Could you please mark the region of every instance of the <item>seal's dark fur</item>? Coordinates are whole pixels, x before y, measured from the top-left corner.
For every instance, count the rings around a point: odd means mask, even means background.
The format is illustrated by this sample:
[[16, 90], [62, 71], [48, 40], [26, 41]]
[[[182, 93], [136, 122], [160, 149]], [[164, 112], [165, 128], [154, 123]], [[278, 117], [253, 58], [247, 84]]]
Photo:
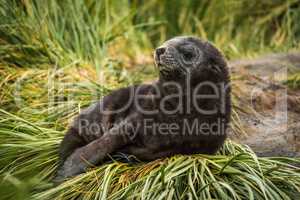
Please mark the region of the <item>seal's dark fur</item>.
[[[153, 84], [132, 86], [114, 91], [97, 103], [84, 110], [75, 120], [67, 132], [60, 146], [61, 167], [58, 171], [57, 181], [83, 172], [90, 164], [97, 165], [108, 155], [118, 151], [134, 155], [141, 160], [151, 160], [176, 154], [192, 154], [197, 153], [212, 154], [216, 152], [223, 143], [226, 137], [226, 130], [230, 117], [231, 104], [230, 98], [229, 74], [226, 62], [220, 52], [212, 45], [194, 37], [177, 37], [168, 41], [161, 47], [156, 50], [155, 55], [156, 63], [159, 69], [159, 80]], [[208, 84], [199, 87], [199, 83], [214, 83], [218, 87], [214, 89]], [[200, 132], [199, 125], [204, 127]], [[181, 92], [179, 92], [178, 84], [181, 88]], [[210, 113], [205, 111], [215, 111]]]

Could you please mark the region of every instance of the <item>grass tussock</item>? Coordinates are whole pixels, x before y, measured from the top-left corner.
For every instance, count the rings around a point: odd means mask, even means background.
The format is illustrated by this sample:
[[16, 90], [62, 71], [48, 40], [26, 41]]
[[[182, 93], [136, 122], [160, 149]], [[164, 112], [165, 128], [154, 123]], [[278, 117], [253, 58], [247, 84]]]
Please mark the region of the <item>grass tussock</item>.
[[[166, 39], [178, 35], [194, 35], [211, 41], [222, 50], [228, 59], [253, 56], [263, 52], [282, 52], [299, 48], [300, 30], [300, 5], [298, 0], [258, 1], [208, 1], [164, 1], [152, 0], [134, 1], [58, 0], [45, 1], [29, 0], [11, 0], [0, 3], [0, 178], [0, 199], [154, 199], [296, 199], [300, 194], [300, 182], [299, 159], [291, 158], [259, 158], [247, 147], [228, 141], [217, 155], [198, 155], [188, 156], [180, 155], [147, 163], [137, 162], [122, 163], [116, 159], [98, 167], [92, 166], [89, 171], [54, 187], [51, 182], [57, 166], [58, 157], [57, 153], [58, 145], [70, 120], [84, 107], [97, 100], [113, 89], [154, 79], [156, 73], [152, 65], [152, 50]], [[233, 98], [234, 108], [232, 119], [232, 129], [235, 135], [246, 135], [240, 115], [252, 112], [239, 94], [237, 86]], [[295, 88], [299, 85], [299, 78], [296, 74], [288, 78], [287, 83]]]
[[[298, 169], [294, 164], [300, 164], [300, 160], [284, 158], [258, 158], [249, 148], [228, 141], [217, 155], [200, 155], [186, 156], [180, 155], [147, 163], [138, 162], [134, 163], [111, 162], [98, 167], [92, 167], [89, 172], [75, 177], [52, 189], [50, 184], [42, 183], [33, 186], [37, 192], [32, 195], [37, 199], [72, 199], [80, 197], [80, 199], [129, 199], [133, 198], [156, 199], [168, 198], [173, 199], [195, 198], [212, 199], [255, 199], [293, 199], [293, 195], [299, 195], [300, 178]], [[62, 138], [63, 132], [56, 131], [38, 126], [0, 109], [1, 151], [1, 169], [3, 181], [13, 185], [15, 177], [33, 180], [37, 179], [50, 180], [54, 174], [57, 163], [57, 149], [59, 142]], [[15, 193], [6, 193], [7, 197], [11, 197]], [[42, 191], [42, 187], [50, 189]]]

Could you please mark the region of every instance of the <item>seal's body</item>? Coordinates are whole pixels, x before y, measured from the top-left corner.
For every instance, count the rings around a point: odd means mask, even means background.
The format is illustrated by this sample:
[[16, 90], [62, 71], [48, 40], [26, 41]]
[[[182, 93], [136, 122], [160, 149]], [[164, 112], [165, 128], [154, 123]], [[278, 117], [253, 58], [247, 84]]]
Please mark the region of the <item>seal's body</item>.
[[159, 80], [153, 84], [132, 86], [114, 91], [97, 103], [92, 105], [81, 113], [73, 122], [61, 143], [60, 150], [61, 166], [58, 172], [56, 180], [60, 180], [83, 172], [91, 164], [98, 164], [109, 154], [116, 152], [121, 152], [134, 155], [141, 160], [152, 160], [177, 154], [192, 154], [196, 153], [213, 154], [220, 148], [226, 138], [226, 129], [229, 123], [231, 110], [229, 76], [227, 65], [221, 53], [212, 45], [194, 37], [176, 37], [166, 42], [160, 47], [156, 49], [154, 56], [156, 64], [159, 70]]

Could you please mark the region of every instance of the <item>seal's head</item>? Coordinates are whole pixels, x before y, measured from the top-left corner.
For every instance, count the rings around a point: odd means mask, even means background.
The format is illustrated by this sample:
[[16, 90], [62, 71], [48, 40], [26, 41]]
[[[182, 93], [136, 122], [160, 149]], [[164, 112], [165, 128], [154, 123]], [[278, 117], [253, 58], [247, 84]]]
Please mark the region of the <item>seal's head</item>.
[[219, 75], [226, 73], [227, 77], [227, 70], [226, 63], [222, 55], [217, 48], [210, 43], [202, 40], [198, 38], [189, 36], [179, 36], [181, 37], [176, 37], [169, 40], [155, 50], [154, 55], [155, 62], [159, 70], [161, 79], [174, 80], [180, 80], [188, 75], [192, 75], [196, 74], [205, 77], [210, 76], [214, 74]]

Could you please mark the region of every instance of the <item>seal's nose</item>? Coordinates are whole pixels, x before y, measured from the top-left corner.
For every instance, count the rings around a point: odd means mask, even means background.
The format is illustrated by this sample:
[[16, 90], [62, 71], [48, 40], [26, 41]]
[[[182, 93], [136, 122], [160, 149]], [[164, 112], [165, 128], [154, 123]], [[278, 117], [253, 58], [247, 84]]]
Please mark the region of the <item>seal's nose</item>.
[[161, 48], [157, 48], [155, 52], [158, 59], [160, 60], [160, 55], [161, 57], [162, 53], [163, 55], [166, 49], [163, 47], [159, 47]]

